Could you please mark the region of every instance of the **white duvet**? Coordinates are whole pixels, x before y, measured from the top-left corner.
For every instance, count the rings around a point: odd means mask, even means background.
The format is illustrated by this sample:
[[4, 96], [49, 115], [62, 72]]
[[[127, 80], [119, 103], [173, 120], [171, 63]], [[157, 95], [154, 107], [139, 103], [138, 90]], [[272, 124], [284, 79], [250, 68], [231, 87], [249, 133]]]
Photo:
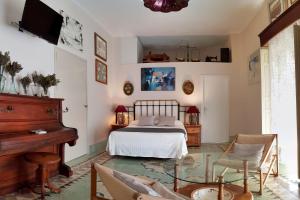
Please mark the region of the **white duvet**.
[[[121, 132], [117, 130], [111, 132], [108, 141], [106, 148], [110, 155], [117, 155], [137, 157], [145, 157], [168, 158], [177, 158], [179, 159], [188, 154], [187, 145], [186, 147], [187, 134], [177, 133], [162, 133], [128, 132]], [[185, 130], [184, 126], [182, 122], [177, 120], [174, 127], [168, 127], [146, 126], [152, 128], [181, 128]], [[127, 127], [141, 127], [134, 124], [137, 123], [132, 123]]]

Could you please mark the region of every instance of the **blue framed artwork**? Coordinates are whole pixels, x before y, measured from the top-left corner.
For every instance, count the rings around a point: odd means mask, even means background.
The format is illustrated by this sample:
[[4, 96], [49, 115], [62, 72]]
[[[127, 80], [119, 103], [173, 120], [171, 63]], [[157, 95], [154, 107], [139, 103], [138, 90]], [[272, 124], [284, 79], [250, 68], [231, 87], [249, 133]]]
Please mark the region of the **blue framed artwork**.
[[141, 68], [141, 90], [144, 91], [175, 91], [175, 67], [156, 67], [152, 68]]

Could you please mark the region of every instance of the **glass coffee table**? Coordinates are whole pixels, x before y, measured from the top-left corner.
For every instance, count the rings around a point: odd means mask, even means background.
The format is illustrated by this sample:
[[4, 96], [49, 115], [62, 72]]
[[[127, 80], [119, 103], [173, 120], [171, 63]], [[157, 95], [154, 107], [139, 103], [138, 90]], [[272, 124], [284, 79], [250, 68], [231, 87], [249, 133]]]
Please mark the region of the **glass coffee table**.
[[[231, 157], [224, 157], [222, 152], [214, 152], [212, 153], [196, 153], [190, 154], [184, 158], [171, 162], [166, 162], [164, 165], [164, 170], [166, 174], [174, 178], [174, 191], [189, 197], [194, 200], [239, 200], [249, 200], [253, 199], [252, 193], [248, 191], [248, 186], [247, 182], [248, 176], [248, 162]], [[222, 154], [222, 158], [231, 161], [241, 162], [245, 166], [241, 173], [238, 173], [237, 170], [231, 170], [224, 174], [224, 167], [217, 165], [213, 173], [213, 163], [219, 159]], [[237, 185], [237, 182], [243, 182], [242, 186]]]

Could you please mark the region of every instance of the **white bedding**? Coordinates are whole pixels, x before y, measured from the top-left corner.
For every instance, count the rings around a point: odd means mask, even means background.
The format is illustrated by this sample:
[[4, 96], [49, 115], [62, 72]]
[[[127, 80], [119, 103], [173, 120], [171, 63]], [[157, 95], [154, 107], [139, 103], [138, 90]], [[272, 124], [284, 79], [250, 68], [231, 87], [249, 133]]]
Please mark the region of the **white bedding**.
[[[106, 148], [110, 155], [117, 155], [139, 157], [145, 157], [168, 158], [179, 158], [179, 159], [188, 154], [187, 145], [186, 147], [187, 134], [177, 133], [156, 133], [134, 132], [121, 132], [117, 130], [111, 132], [108, 141]], [[185, 130], [183, 123], [181, 121], [175, 120], [175, 127], [168, 127], [146, 126], [152, 128], [181, 128]], [[135, 125], [138, 123], [134, 122], [127, 127], [142, 127]]]

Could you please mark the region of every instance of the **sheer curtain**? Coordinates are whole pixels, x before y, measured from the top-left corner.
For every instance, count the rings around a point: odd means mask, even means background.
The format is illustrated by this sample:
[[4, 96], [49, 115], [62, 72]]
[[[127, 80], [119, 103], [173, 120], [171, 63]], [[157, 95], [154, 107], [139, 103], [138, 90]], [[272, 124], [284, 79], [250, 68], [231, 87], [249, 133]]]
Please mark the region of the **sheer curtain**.
[[269, 41], [269, 66], [266, 65], [262, 71], [263, 75], [262, 80], [263, 78], [262, 85], [266, 87], [262, 89], [263, 93], [263, 122], [264, 132], [270, 132], [277, 133], [279, 136], [280, 158], [281, 162], [288, 164], [290, 176], [297, 179], [297, 138], [296, 103], [295, 76], [295, 65], [294, 42], [294, 31], [293, 26], [290, 26], [272, 39]]

